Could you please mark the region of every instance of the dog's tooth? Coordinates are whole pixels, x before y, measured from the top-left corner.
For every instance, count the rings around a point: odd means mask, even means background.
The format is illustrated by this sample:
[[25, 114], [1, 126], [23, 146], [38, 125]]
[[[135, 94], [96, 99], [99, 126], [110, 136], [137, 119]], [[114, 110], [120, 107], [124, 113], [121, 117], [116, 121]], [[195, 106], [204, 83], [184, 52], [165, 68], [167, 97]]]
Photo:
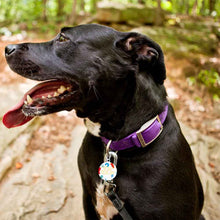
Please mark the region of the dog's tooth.
[[43, 96], [41, 97], [44, 99], [47, 97]]
[[51, 98], [53, 96], [49, 95], [48, 94], [47, 98]]
[[27, 101], [23, 101], [25, 102], [23, 103], [27, 105], [28, 104]]
[[27, 103], [30, 104], [34, 101], [32, 99], [28, 94], [27, 96]]
[[59, 93], [55, 92], [54, 93], [54, 97], [59, 96]]
[[58, 90], [57, 88], [58, 93], [62, 94], [63, 92], [67, 90], [68, 89], [64, 86], [62, 84]]

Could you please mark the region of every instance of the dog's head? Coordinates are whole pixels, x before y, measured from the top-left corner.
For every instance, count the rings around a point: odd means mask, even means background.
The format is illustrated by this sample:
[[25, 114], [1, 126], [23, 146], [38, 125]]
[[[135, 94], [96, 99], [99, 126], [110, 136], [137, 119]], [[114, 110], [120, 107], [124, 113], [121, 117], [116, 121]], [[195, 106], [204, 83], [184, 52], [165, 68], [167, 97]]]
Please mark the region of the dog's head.
[[162, 85], [166, 75], [163, 53], [159, 45], [145, 36], [140, 34], [131, 32], [127, 33], [123, 33], [102, 25], [90, 24], [69, 28], [63, 28], [56, 38], [51, 41], [43, 43], [28, 43], [13, 45], [8, 45], [5, 49], [5, 55], [10, 68], [17, 73], [27, 78], [44, 82], [39, 84], [25, 94], [22, 100], [11, 110], [4, 116], [3, 121], [7, 127], [13, 127], [21, 125], [38, 115], [43, 115], [64, 110], [70, 110], [75, 109], [79, 117], [90, 117], [93, 121], [110, 117], [107, 113], [117, 111], [117, 106], [121, 103], [132, 99], [135, 92], [137, 75], [142, 74], [149, 78], [154, 84], [158, 86]]

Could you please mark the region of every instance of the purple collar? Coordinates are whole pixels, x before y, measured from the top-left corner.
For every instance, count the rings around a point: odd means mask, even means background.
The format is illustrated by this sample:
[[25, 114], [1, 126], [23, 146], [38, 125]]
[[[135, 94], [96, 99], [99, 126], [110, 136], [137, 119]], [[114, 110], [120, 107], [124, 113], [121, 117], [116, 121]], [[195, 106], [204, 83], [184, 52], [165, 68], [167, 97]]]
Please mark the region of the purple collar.
[[[124, 150], [135, 146], [140, 148], [141, 147], [145, 147], [152, 142], [159, 136], [163, 129], [163, 124], [167, 116], [168, 109], [168, 105], [166, 105], [164, 111], [146, 123], [137, 131], [124, 138], [117, 141], [113, 141], [111, 142], [110, 149], [117, 151]], [[102, 140], [106, 145], [110, 140], [104, 137], [101, 137]]]

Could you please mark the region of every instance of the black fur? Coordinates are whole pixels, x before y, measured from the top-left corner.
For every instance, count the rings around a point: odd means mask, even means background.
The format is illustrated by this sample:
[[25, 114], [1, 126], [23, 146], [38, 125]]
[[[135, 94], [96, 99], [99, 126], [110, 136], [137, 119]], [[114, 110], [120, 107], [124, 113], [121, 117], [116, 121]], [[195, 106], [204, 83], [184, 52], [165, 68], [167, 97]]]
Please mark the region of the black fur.
[[[203, 203], [203, 193], [201, 184], [194, 164], [194, 160], [189, 146], [180, 129], [172, 108], [168, 103], [163, 82], [166, 76], [163, 53], [159, 45], [145, 36], [137, 33], [123, 33], [104, 26], [91, 24], [79, 26], [72, 28], [64, 28], [60, 31], [65, 35], [64, 41], [59, 35], [53, 40], [47, 43], [11, 45], [6, 48], [6, 58], [12, 70], [28, 78], [39, 80], [58, 79], [79, 85], [78, 96], [71, 101], [53, 109], [47, 109], [46, 114], [64, 109], [68, 110], [75, 109], [79, 117], [87, 117], [92, 121], [101, 123], [101, 130], [100, 135], [113, 140], [120, 139], [137, 130], [147, 121], [163, 111], [165, 105], [169, 105], [168, 114], [162, 133], [155, 141], [145, 148], [135, 148], [118, 152], [118, 174], [114, 181], [117, 185], [117, 193], [134, 220], [199, 220]], [[96, 199], [95, 194], [97, 185], [100, 181], [98, 174], [98, 167], [103, 162], [104, 146], [100, 138], [87, 132], [80, 150], [78, 160], [83, 186], [83, 198], [86, 220], [96, 220], [101, 219], [95, 209]], [[122, 220], [121, 216], [117, 215], [112, 220]]]

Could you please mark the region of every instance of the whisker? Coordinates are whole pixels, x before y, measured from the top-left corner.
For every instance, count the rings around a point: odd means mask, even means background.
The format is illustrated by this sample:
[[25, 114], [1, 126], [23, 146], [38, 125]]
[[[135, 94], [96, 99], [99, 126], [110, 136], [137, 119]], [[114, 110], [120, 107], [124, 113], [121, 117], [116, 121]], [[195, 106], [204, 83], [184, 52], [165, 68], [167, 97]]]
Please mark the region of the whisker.
[[95, 95], [97, 100], [99, 101], [101, 98], [101, 96], [99, 92], [95, 86], [93, 81], [89, 82], [89, 93], [91, 90], [92, 89]]
[[99, 92], [93, 84], [92, 88], [96, 97], [98, 101], [101, 99], [101, 96]]

